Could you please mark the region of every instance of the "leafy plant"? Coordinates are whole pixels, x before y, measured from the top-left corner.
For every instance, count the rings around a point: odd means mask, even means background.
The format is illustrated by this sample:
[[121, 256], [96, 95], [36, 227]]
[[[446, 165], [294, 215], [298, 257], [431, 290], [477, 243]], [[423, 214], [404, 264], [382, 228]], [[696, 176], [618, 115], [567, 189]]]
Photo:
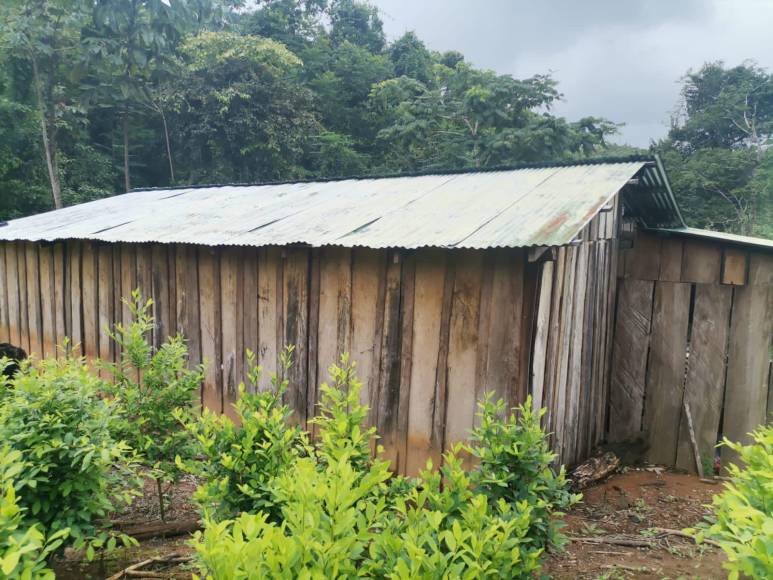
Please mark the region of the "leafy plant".
[[[503, 404], [486, 401], [482, 407], [482, 423], [474, 450], [482, 465], [470, 474], [463, 469], [461, 455], [472, 451], [461, 443], [446, 455], [439, 471], [432, 470], [431, 462], [418, 480], [390, 476], [387, 462], [371, 456], [371, 442], [376, 435], [374, 430], [363, 426], [369, 410], [359, 402], [360, 385], [353, 366], [345, 355], [338, 364], [330, 367], [331, 382], [322, 386], [321, 414], [311, 422], [318, 432], [315, 444], [306, 457], [295, 456], [282, 464], [271, 463], [271, 471], [259, 480], [263, 506], [253, 505], [253, 512], [222, 521], [208, 516], [205, 529], [194, 541], [202, 573], [209, 579], [281, 577], [322, 578], [366, 577], [381, 578], [530, 578], [539, 568], [548, 539], [558, 543], [560, 539], [550, 519], [578, 498], [568, 493], [562, 473], [554, 475], [549, 465], [553, 458], [539, 424], [539, 415], [530, 414], [530, 402], [518, 410], [521, 418], [499, 419]], [[524, 479], [533, 472], [538, 482], [534, 485]], [[480, 451], [485, 445], [494, 445], [493, 453]], [[290, 414], [286, 409], [280, 421], [286, 422]], [[226, 486], [216, 491], [226, 496]], [[234, 465], [229, 454], [226, 463]]]
[[114, 547], [117, 540], [113, 534], [99, 530], [108, 514], [130, 501], [134, 492], [128, 486], [134, 482], [132, 456], [128, 444], [113, 439], [112, 430], [116, 417], [115, 404], [99, 396], [106, 384], [90, 372], [83, 359], [68, 358], [60, 360], [44, 360], [35, 365], [24, 366], [0, 402], [0, 438], [11, 452], [20, 453], [26, 460], [14, 477], [16, 498], [26, 520], [52, 536], [69, 529], [69, 540], [77, 547], [86, 547], [88, 556], [92, 557], [96, 548]]
[[142, 454], [141, 460], [155, 478], [161, 519], [165, 521], [165, 509], [162, 484], [178, 480], [181, 473], [175, 457], [190, 458], [195, 449], [180, 422], [181, 417], [191, 416], [203, 377], [203, 366], [187, 369], [188, 353], [184, 339], [179, 335], [169, 338], [155, 351], [147, 339], [154, 327], [154, 320], [150, 312], [152, 300], [144, 301], [139, 291], [135, 289], [130, 300], [125, 301], [133, 316], [133, 321], [127, 326], [117, 324], [111, 336], [121, 348], [122, 354], [120, 365], [106, 365], [114, 377], [114, 381], [106, 390], [114, 397], [121, 420], [113, 423], [116, 435]]
[[465, 448], [459, 445], [444, 456], [444, 463], [439, 473], [432, 470], [431, 462], [422, 474], [420, 484], [404, 497], [398, 497], [393, 511], [383, 531], [376, 537], [363, 568], [368, 576], [383, 578], [526, 578], [539, 569], [539, 559], [544, 549], [529, 538], [533, 519], [533, 510], [526, 499], [511, 505], [501, 499], [491, 504], [486, 495], [475, 491], [458, 455]]
[[[187, 432], [197, 444], [197, 454], [203, 457], [203, 461], [185, 461], [179, 456], [177, 462], [180, 468], [203, 477], [204, 481], [193, 496], [207, 515], [215, 520], [232, 517], [243, 512], [265, 512], [269, 521], [278, 522], [280, 514], [271, 490], [272, 479], [281, 475], [302, 455], [306, 454], [308, 445], [306, 437], [299, 427], [290, 425], [291, 409], [281, 401], [288, 383], [274, 375], [271, 380], [272, 389], [250, 393], [242, 383], [239, 387], [239, 398], [235, 405], [237, 422], [204, 409], [199, 417], [191, 418], [178, 411], [174, 416], [184, 424]], [[262, 369], [254, 364], [254, 353], [248, 352], [249, 381], [257, 391]], [[292, 348], [287, 348], [280, 358], [286, 374], [291, 362]]]
[[710, 538], [719, 543], [727, 555], [727, 561], [723, 564], [730, 572], [729, 577], [733, 580], [740, 577], [769, 578], [773, 576], [773, 426], [768, 425], [760, 428], [752, 434], [753, 442], [750, 446], [731, 442], [726, 439], [721, 443], [738, 453], [744, 469], [732, 463], [728, 467], [732, 482], [725, 483], [725, 492], [714, 496], [712, 506], [713, 516], [709, 522], [698, 530], [697, 539]]
[[54, 573], [46, 567], [46, 558], [61, 545], [70, 531], [64, 528], [47, 539], [38, 525], [28, 525], [23, 518], [24, 510], [18, 504], [13, 480], [21, 473], [25, 466], [20, 452], [0, 447], [0, 578], [45, 579], [54, 579]]
[[354, 361], [350, 363], [348, 355], [343, 354], [339, 365], [334, 364], [329, 367], [330, 382], [321, 384], [321, 399], [319, 404], [320, 414], [310, 421], [318, 428], [318, 441], [316, 447], [319, 457], [323, 464], [334, 463], [345, 457], [350, 461], [357, 470], [364, 470], [372, 460], [371, 444], [377, 437], [375, 427], [364, 428], [369, 411], [368, 407], [360, 403], [360, 392], [363, 384], [357, 379]]
[[218, 523], [208, 520], [204, 533], [199, 533], [194, 541], [202, 570], [208, 578], [342, 578], [358, 576], [358, 568], [368, 556], [368, 546], [377, 535], [386, 505], [382, 496], [378, 501], [374, 492], [390, 475], [385, 462], [377, 462], [365, 473], [358, 473], [345, 456], [319, 470], [316, 461], [310, 457], [299, 459], [292, 469], [275, 480], [273, 490], [282, 505], [281, 523], [271, 522], [267, 513], [242, 514], [239, 518]]
[[565, 541], [560, 533], [561, 522], [556, 517], [581, 499], [581, 495], [570, 493], [563, 467], [556, 474], [551, 466], [556, 456], [550, 449], [547, 437], [540, 425], [540, 419], [544, 413], [544, 409], [534, 413], [530, 398], [523, 404], [516, 407], [508, 417], [504, 412], [505, 406], [502, 400], [495, 402], [489, 394], [479, 404], [479, 426], [473, 429], [471, 452], [479, 461], [471, 476], [475, 486], [493, 502], [501, 500], [511, 504], [526, 500], [533, 508], [532, 534], [538, 545], [551, 544], [559, 547]]

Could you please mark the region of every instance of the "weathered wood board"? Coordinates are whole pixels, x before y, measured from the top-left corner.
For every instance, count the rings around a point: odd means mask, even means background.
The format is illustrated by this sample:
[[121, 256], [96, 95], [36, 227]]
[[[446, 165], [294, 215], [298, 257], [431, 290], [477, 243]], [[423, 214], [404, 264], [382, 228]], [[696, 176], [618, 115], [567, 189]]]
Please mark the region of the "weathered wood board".
[[655, 290], [647, 374], [645, 401], [645, 422], [649, 431], [649, 460], [655, 464], [674, 465], [676, 458], [676, 446], [681, 415], [685, 370], [685, 356], [690, 307], [690, 298], [691, 288], [689, 284], [670, 282], [657, 282]]
[[720, 276], [722, 251], [719, 245], [697, 240], [686, 239], [684, 243], [682, 271], [682, 282], [719, 284]]
[[[362, 383], [359, 402], [369, 406], [375, 397], [379, 375], [381, 340], [377, 330], [381, 327], [377, 322], [378, 302], [373, 298], [378, 296], [386, 274], [386, 252], [355, 249], [352, 254], [351, 295], [351, 345], [350, 358], [356, 365], [357, 376]], [[326, 376], [327, 368], [319, 370]]]
[[614, 333], [611, 369], [609, 436], [611, 441], [624, 441], [637, 437], [642, 430], [642, 420], [648, 355], [654, 293], [654, 282], [630, 278], [620, 280], [618, 292], [617, 320]]
[[626, 257], [626, 277], [631, 277], [638, 280], [658, 280], [660, 272], [660, 263], [662, 238], [650, 233], [640, 232], [636, 238], [633, 249], [628, 251]]
[[391, 251], [387, 265], [383, 309], [383, 328], [381, 350], [381, 366], [376, 398], [374, 402], [375, 418], [374, 423], [381, 437], [380, 444], [384, 447], [383, 458], [391, 462], [395, 469], [398, 464], [398, 435], [397, 430], [401, 382], [400, 378], [401, 366], [401, 311], [402, 257], [398, 251]]
[[42, 356], [46, 358], [56, 358], [56, 334], [55, 315], [56, 297], [55, 288], [53, 246], [41, 246], [38, 248], [42, 323]]
[[308, 377], [307, 373], [308, 357], [307, 339], [308, 333], [309, 267], [309, 250], [301, 248], [286, 249], [283, 267], [282, 309], [284, 326], [283, 345], [294, 345], [293, 363], [288, 372], [289, 385], [286, 394], [287, 403], [294, 412], [296, 420], [302, 424], [306, 422], [307, 409]]
[[722, 273], [721, 284], [742, 285], [746, 283], [748, 256], [748, 252], [735, 248], [726, 248], [723, 250]]
[[445, 442], [447, 448], [459, 441], [466, 440], [472, 427], [476, 404], [475, 375], [477, 352], [481, 286], [483, 262], [482, 252], [466, 251], [458, 256], [451, 311], [448, 357], [447, 410]]
[[677, 282], [681, 281], [683, 250], [683, 240], [672, 238], [667, 238], [662, 240], [660, 251], [661, 253], [659, 274], [657, 279], [664, 281], [668, 281]]
[[415, 290], [413, 312], [413, 328], [410, 402], [408, 412], [407, 460], [406, 473], [415, 476], [424, 468], [428, 459], [432, 460], [435, 465], [439, 465], [441, 450], [437, 444], [433, 445], [433, 426], [443, 411], [436, 406], [436, 383], [438, 375], [438, 359], [436, 353], [440, 351], [441, 333], [441, 323], [446, 270], [446, 254], [439, 250], [421, 250], [416, 257]]
[[243, 299], [240, 294], [241, 260], [241, 250], [232, 248], [222, 249], [220, 264], [220, 288], [221, 320], [220, 325], [222, 336], [221, 348], [223, 397], [223, 412], [228, 416], [234, 418], [235, 414], [234, 405], [238, 399], [238, 389], [241, 378], [241, 358], [243, 354], [241, 347], [242, 331], [241, 304]]
[[[696, 284], [689, 354], [684, 396], [690, 408], [697, 444], [702, 457], [713, 463], [714, 448], [718, 440], [719, 427], [724, 393], [728, 336], [732, 301], [732, 288], [715, 285]], [[677, 467], [696, 473], [694, 454], [684, 418], [680, 427], [676, 463]]]
[[221, 323], [220, 263], [219, 255], [209, 248], [200, 248], [198, 252], [199, 272], [199, 304], [200, 312], [202, 357], [205, 363], [205, 380], [202, 390], [202, 402], [204, 406], [218, 413], [223, 412], [222, 371], [222, 355], [221, 346], [222, 342]]
[[542, 271], [538, 307], [537, 324], [535, 334], [534, 352], [532, 366], [532, 403], [535, 410], [539, 409], [544, 406], [543, 399], [545, 388], [548, 341], [550, 326], [551, 298], [553, 279], [553, 271], [554, 263], [551, 261], [542, 263]]
[[[723, 435], [733, 441], [749, 442], [749, 433], [764, 422], [767, 403], [767, 371], [773, 327], [773, 286], [744, 286], [734, 288], [733, 311], [729, 341], [727, 379], [724, 401]], [[722, 447], [722, 464], [738, 460], [735, 453], [727, 447]]]
[[263, 370], [264, 378], [261, 389], [269, 388], [270, 383], [270, 377], [276, 374], [279, 351], [285, 346], [277, 341], [281, 320], [281, 284], [282, 262], [279, 248], [263, 248], [258, 250], [258, 335], [259, 343], [257, 353], [257, 361]]

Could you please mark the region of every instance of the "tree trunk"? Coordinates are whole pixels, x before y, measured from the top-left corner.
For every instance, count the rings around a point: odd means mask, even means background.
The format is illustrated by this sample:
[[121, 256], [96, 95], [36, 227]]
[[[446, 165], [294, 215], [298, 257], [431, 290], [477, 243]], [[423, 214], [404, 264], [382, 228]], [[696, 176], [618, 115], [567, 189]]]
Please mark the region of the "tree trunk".
[[61, 195], [61, 184], [58, 172], [58, 166], [56, 154], [56, 146], [55, 135], [49, 133], [49, 127], [48, 116], [45, 104], [43, 100], [38, 68], [36, 58], [31, 58], [32, 65], [36, 97], [39, 112], [41, 116], [40, 123], [42, 140], [47, 170], [55, 209], [59, 209], [63, 207]]
[[169, 163], [170, 175], [171, 184], [174, 185], [175, 179], [174, 167], [171, 149], [169, 134], [166, 118], [163, 109], [159, 106], [159, 110], [162, 120], [164, 132], [166, 149], [167, 154]]
[[55, 145], [49, 137], [48, 132], [46, 118], [41, 118], [41, 130], [46, 162], [54, 205], [55, 209], [59, 209], [63, 207], [61, 192], [61, 187], [60, 178], [58, 172], [58, 165], [56, 157]]
[[159, 504], [160, 516], [162, 523], [166, 521], [165, 507], [164, 502], [164, 497], [161, 480], [156, 477], [157, 491]]
[[130, 165], [129, 158], [129, 118], [128, 107], [125, 106], [123, 118], [123, 132], [124, 174], [125, 191], [127, 192], [131, 191]]

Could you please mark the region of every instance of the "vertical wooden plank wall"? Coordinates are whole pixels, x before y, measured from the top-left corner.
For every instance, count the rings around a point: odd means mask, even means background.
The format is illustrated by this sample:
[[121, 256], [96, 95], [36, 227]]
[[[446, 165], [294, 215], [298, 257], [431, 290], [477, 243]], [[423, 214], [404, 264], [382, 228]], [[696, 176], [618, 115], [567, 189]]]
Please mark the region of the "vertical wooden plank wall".
[[620, 209], [615, 199], [607, 210], [597, 215], [578, 237], [579, 245], [555, 249], [553, 256], [541, 261], [539, 297], [528, 311], [535, 319], [534, 343], [525, 351], [534, 353], [531, 359], [531, 378], [533, 406], [547, 408], [543, 424], [553, 435], [552, 443], [559, 462], [572, 465], [586, 458], [605, 436], [610, 360], [612, 352], [612, 321], [617, 288], [610, 280], [614, 279], [617, 260], [617, 244], [616, 235]]
[[[770, 379], [770, 348], [773, 337], [773, 254], [731, 245], [679, 237], [663, 238], [644, 232], [638, 232], [633, 248], [622, 253], [611, 384], [609, 437], [613, 441], [632, 441], [640, 438], [649, 445], [649, 461], [696, 471], [696, 462], [684, 413], [684, 402], [690, 409], [695, 437], [703, 464], [713, 464], [716, 443], [724, 436], [734, 440], [748, 441], [747, 433], [765, 421]], [[729, 449], [721, 452], [723, 463], [736, 459]]]
[[55, 244], [4, 243], [0, 249], [0, 336], [39, 355], [52, 356], [66, 335], [73, 338], [86, 358], [119, 361], [121, 353], [106, 333], [116, 322], [129, 323], [130, 311], [120, 300], [137, 288], [155, 303], [156, 328], [150, 338], [157, 347], [169, 334], [181, 333], [187, 338], [191, 366], [206, 361], [201, 403], [214, 410], [232, 415], [238, 386], [247, 377], [246, 349], [253, 350], [265, 373], [259, 389], [267, 389], [271, 373], [280, 370], [278, 358], [286, 344], [295, 345], [286, 399], [303, 425], [317, 412], [319, 384], [327, 379], [327, 368], [348, 351], [363, 384], [361, 399], [371, 407], [370, 422], [379, 428], [385, 455], [401, 472], [417, 474], [430, 458], [437, 466], [444, 450], [466, 437], [476, 421], [477, 401], [489, 390], [512, 406], [534, 394], [534, 405], [547, 406], [546, 425], [556, 433], [554, 442], [564, 461], [571, 463], [584, 458], [603, 436], [611, 343], [611, 314], [616, 286], [608, 282], [617, 264], [615, 233], [619, 208], [614, 202], [582, 231], [580, 245], [548, 251], [533, 263], [524, 249], [446, 251], [437, 249], [403, 250], [207, 247], [178, 244], [110, 244], [72, 240]]

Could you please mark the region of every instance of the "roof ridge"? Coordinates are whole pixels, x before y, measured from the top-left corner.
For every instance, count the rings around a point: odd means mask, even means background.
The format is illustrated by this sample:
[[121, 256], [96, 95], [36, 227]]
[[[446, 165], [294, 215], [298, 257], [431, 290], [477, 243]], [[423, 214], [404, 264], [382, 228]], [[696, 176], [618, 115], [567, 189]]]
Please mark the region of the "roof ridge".
[[255, 182], [233, 182], [162, 186], [138, 188], [133, 188], [130, 192], [155, 191], [167, 191], [187, 189], [199, 189], [221, 187], [250, 187], [270, 185], [287, 185], [294, 184], [335, 182], [351, 180], [381, 179], [407, 177], [485, 173], [501, 171], [512, 171], [524, 169], [533, 169], [561, 167], [583, 166], [641, 162], [656, 162], [656, 156], [639, 154], [627, 156], [610, 156], [586, 159], [533, 162], [527, 162], [515, 164], [480, 167], [471, 167], [405, 172], [364, 174], [344, 176], [309, 178], [290, 180], [271, 180]]

